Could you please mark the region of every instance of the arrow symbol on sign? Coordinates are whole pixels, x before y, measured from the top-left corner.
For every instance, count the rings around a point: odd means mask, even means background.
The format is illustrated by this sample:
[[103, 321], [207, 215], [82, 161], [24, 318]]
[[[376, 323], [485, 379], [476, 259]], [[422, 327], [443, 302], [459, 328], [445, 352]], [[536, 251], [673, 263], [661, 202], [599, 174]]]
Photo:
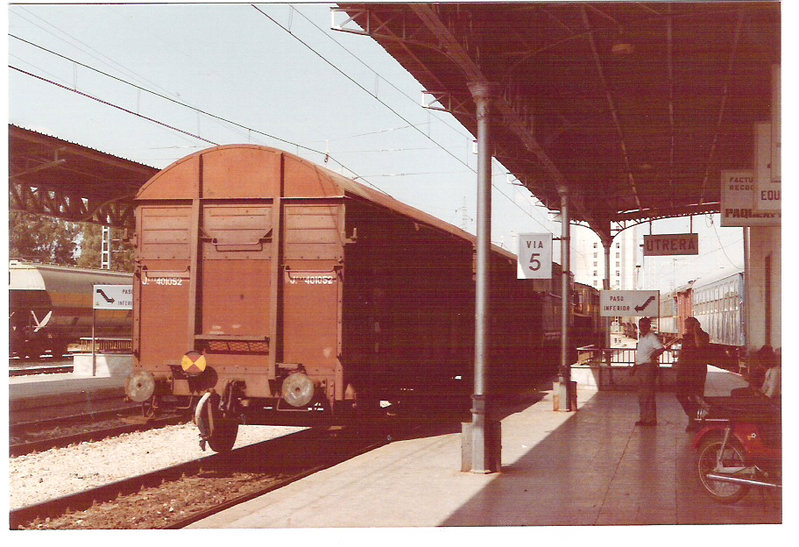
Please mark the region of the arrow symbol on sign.
[[110, 298], [106, 295], [102, 289], [97, 289], [97, 293], [101, 295], [108, 303], [114, 303], [116, 299]]
[[635, 306], [635, 310], [639, 312], [645, 309], [650, 303], [651, 302], [655, 300], [655, 296], [650, 296], [643, 304], [639, 306]]

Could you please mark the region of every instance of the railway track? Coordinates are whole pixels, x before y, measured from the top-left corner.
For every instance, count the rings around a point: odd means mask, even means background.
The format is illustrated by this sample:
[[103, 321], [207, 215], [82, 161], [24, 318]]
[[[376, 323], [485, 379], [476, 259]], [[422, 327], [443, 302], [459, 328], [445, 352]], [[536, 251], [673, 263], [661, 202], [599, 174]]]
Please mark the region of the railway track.
[[9, 369], [9, 377], [36, 375], [37, 374], [60, 374], [69, 373], [74, 371], [74, 365], [70, 364], [53, 364], [51, 365], [44, 364], [36, 366], [13, 368]]
[[310, 429], [240, 448], [225, 454], [215, 454], [160, 470], [15, 510], [10, 511], [10, 529], [88, 529], [151, 528], [174, 529], [181, 528], [227, 508], [264, 494], [389, 442], [387, 435], [376, 430], [366, 432], [343, 428], [331, 428], [324, 430]]
[[29, 422], [11, 424], [9, 429], [10, 439], [10, 457], [62, 447], [77, 443], [94, 441], [131, 432], [162, 427], [189, 421], [188, 415], [174, 414], [147, 420], [141, 419], [141, 410], [139, 406], [132, 407], [128, 406], [110, 410], [54, 418]]
[[64, 357], [64, 356], [55, 357], [45, 356], [41, 356], [34, 359], [29, 359], [9, 358], [9, 377], [36, 375], [39, 374], [57, 374], [74, 372], [73, 356]]

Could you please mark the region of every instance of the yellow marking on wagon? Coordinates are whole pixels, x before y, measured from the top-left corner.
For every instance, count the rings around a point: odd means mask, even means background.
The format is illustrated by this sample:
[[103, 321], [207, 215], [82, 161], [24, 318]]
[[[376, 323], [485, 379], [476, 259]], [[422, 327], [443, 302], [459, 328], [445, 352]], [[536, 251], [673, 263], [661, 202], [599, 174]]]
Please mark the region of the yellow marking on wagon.
[[[190, 374], [197, 374], [202, 373], [206, 369], [207, 363], [205, 356], [193, 351], [183, 355], [181, 362], [181, 366], [184, 371]], [[191, 370], [196, 369], [198, 370]]]

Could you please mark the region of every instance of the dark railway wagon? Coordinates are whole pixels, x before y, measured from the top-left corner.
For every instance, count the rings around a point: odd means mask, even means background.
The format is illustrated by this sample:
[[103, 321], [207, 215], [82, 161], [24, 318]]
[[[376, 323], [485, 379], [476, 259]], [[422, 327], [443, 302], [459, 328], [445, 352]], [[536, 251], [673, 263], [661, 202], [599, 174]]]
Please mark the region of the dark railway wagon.
[[599, 292], [589, 285], [581, 283], [572, 283], [572, 303], [571, 334], [574, 345], [578, 347], [591, 346], [602, 347], [602, 333], [600, 329], [600, 305]]
[[[136, 235], [137, 268], [134, 275], [134, 371], [127, 384], [129, 398], [156, 406], [196, 404], [195, 420], [215, 451], [231, 447], [239, 423], [308, 425], [350, 420], [389, 401], [392, 405], [442, 403], [451, 397], [466, 405], [473, 386], [474, 322], [474, 238], [467, 233], [342, 176], [290, 154], [261, 146], [237, 145], [209, 149], [180, 160], [153, 177], [137, 194]], [[554, 372], [560, 321], [559, 281], [517, 281], [515, 256], [495, 247], [491, 254], [492, 286], [488, 390], [495, 392], [523, 387]]]
[[132, 315], [129, 310], [99, 310], [93, 312], [93, 288], [94, 284], [131, 285], [132, 274], [128, 273], [21, 262], [12, 259], [9, 264], [9, 331], [10, 353], [21, 358], [29, 357], [34, 359], [48, 351], [55, 357], [60, 357], [68, 350], [68, 345], [92, 334], [93, 324], [96, 337], [130, 338]]

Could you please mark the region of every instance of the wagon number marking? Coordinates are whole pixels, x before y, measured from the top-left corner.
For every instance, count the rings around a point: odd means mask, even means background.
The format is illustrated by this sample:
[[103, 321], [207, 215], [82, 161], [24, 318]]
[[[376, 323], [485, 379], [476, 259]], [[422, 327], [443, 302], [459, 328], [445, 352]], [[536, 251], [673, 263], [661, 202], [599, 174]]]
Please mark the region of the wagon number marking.
[[146, 285], [153, 284], [161, 286], [182, 286], [183, 282], [183, 278], [168, 277], [164, 277], [146, 278], [146, 277], [142, 279], [142, 285]]

